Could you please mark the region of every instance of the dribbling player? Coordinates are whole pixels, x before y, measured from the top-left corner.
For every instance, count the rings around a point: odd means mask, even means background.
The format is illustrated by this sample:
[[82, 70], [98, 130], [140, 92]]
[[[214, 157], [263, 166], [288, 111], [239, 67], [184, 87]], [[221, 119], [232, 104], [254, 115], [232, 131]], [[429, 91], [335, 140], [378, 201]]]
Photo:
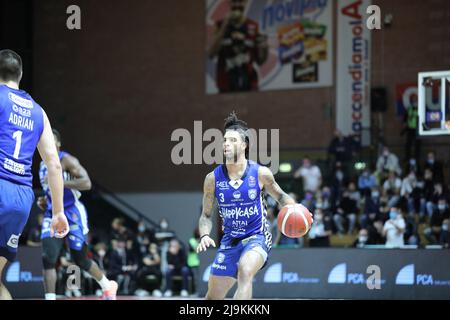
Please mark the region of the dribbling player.
[[48, 169], [48, 183], [53, 199], [52, 218], [50, 226], [50, 234], [59, 238], [65, 237], [69, 230], [68, 222], [64, 214], [63, 199], [63, 182], [60, 163], [54, 140], [50, 123], [44, 111], [32, 98], [29, 94], [19, 88], [19, 84], [22, 77], [22, 61], [19, 55], [11, 50], [0, 50], [0, 57], [0, 300], [8, 300], [12, 298], [9, 292], [1, 282], [2, 273], [7, 261], [15, 261], [20, 236], [27, 221], [34, 199], [34, 195], [32, 187], [32, 160], [36, 147]]
[[220, 300], [225, 298], [228, 292], [237, 281], [237, 288], [234, 299], [252, 299], [252, 281], [257, 272], [266, 264], [272, 241], [261, 192], [263, 189], [282, 206], [296, 204], [294, 200], [285, 193], [276, 182], [271, 171], [267, 168], [247, 159], [246, 150], [249, 146], [249, 141], [247, 124], [233, 113], [225, 120], [225, 132], [223, 145], [225, 160], [225, 164], [219, 166], [206, 176], [204, 183], [203, 209], [199, 222], [199, 227], [201, 239], [196, 252], [202, 252], [211, 246], [215, 247], [215, 242], [209, 237], [212, 227], [212, 211], [215, 199], [218, 203], [220, 216], [223, 220], [223, 230], [224, 234], [211, 269], [206, 299]]
[[[59, 132], [53, 130], [54, 138], [62, 167], [64, 182], [64, 211], [69, 223], [70, 228], [68, 239], [71, 255], [76, 265], [90, 274], [98, 283], [103, 291], [103, 299], [108, 300], [115, 300], [118, 287], [117, 282], [108, 280], [104, 274], [93, 260], [88, 257], [87, 253], [88, 249], [86, 244], [88, 231], [87, 218], [86, 210], [83, 204], [79, 199], [81, 195], [79, 191], [83, 191], [91, 189], [91, 181], [86, 170], [74, 156], [60, 150], [61, 144], [61, 138]], [[41, 234], [43, 253], [44, 278], [45, 296], [46, 300], [56, 300], [56, 287], [57, 275], [55, 266], [65, 239], [56, 239], [51, 237], [49, 228], [51, 220], [52, 197], [49, 191], [47, 180], [48, 170], [45, 163], [41, 161], [39, 173], [41, 184], [47, 196], [38, 198], [38, 206], [45, 211]]]

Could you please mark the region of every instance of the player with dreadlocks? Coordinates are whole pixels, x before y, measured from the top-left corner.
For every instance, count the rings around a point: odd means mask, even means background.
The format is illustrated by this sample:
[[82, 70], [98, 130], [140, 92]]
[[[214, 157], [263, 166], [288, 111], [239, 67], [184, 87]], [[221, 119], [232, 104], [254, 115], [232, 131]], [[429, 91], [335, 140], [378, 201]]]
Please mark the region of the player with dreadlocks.
[[222, 300], [237, 281], [238, 286], [234, 298], [239, 299], [252, 299], [252, 282], [255, 275], [266, 264], [272, 241], [262, 196], [262, 189], [284, 206], [296, 202], [284, 192], [276, 182], [272, 173], [268, 168], [248, 159], [249, 137], [247, 123], [239, 119], [233, 111], [225, 121], [225, 131], [223, 145], [225, 163], [216, 167], [214, 171], [208, 174], [204, 181], [203, 210], [199, 221], [200, 241], [196, 252], [206, 251], [208, 247], [216, 247], [215, 242], [210, 236], [212, 225], [212, 213], [214, 204], [217, 200], [220, 216], [223, 221], [223, 230], [224, 234], [211, 269], [206, 299]]

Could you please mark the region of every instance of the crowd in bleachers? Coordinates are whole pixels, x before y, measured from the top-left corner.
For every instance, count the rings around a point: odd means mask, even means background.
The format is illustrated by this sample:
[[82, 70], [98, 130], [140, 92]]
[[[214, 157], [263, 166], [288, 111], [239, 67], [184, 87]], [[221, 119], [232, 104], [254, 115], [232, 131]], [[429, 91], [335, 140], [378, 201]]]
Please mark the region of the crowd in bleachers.
[[300, 179], [302, 183], [302, 192], [291, 195], [308, 208], [314, 215], [314, 223], [306, 239], [290, 239], [281, 234], [276, 227], [276, 215], [280, 208], [272, 199], [268, 198], [269, 216], [272, 222], [275, 245], [282, 246], [296, 246], [327, 247], [332, 245], [330, 239], [348, 238], [352, 240], [351, 245], [355, 247], [366, 247], [370, 245], [383, 245], [388, 248], [405, 247], [419, 247], [434, 245], [449, 248], [449, 233], [448, 229], [450, 222], [449, 195], [444, 176], [443, 165], [436, 157], [435, 152], [428, 152], [425, 164], [413, 158], [402, 168], [398, 156], [391, 152], [388, 147], [383, 147], [380, 155], [372, 167], [368, 164], [357, 170], [352, 160], [358, 152], [353, 140], [342, 136], [338, 131], [335, 138], [331, 143], [329, 149], [332, 170], [328, 176], [324, 177], [319, 167], [308, 158], [304, 159], [301, 166], [293, 173], [293, 179]]
[[[162, 219], [157, 227], [148, 225], [144, 220], [139, 221], [136, 226], [125, 225], [125, 219], [117, 217], [113, 219], [107, 237], [93, 241], [89, 241], [89, 254], [106, 273], [107, 277], [118, 282], [120, 295], [130, 295], [163, 297], [170, 297], [175, 294], [185, 297], [195, 294], [195, 281], [199, 260], [195, 250], [199, 239], [198, 230], [194, 231], [187, 244], [177, 238], [176, 232], [170, 230], [167, 219]], [[68, 296], [77, 296], [93, 294], [100, 296], [102, 292], [96, 282], [87, 273], [82, 271], [83, 292], [76, 290], [69, 290], [65, 284], [70, 273], [67, 268], [74, 264], [70, 255], [70, 251], [64, 248], [60, 255], [57, 266], [58, 278], [58, 284], [57, 293]], [[38, 217], [38, 224], [32, 227], [29, 231], [27, 244], [31, 246], [40, 246], [40, 225], [43, 220]], [[94, 229], [90, 234], [90, 240], [97, 236]]]

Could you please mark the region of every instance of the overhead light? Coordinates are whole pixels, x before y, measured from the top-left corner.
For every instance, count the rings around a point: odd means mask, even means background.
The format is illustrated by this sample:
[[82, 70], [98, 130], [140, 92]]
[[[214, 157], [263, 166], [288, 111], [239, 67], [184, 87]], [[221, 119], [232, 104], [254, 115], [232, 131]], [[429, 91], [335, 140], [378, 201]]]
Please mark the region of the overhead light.
[[288, 173], [292, 172], [292, 165], [289, 163], [281, 163], [279, 167], [279, 171], [282, 173]]
[[356, 170], [361, 170], [361, 171], [365, 169], [366, 169], [367, 166], [366, 163], [362, 162], [356, 162], [354, 166]]

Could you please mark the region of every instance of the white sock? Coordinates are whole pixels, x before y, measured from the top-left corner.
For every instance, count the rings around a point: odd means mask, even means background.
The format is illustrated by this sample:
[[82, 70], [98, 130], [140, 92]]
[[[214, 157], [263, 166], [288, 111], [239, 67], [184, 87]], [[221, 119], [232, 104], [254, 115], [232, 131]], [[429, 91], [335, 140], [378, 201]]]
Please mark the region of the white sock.
[[46, 293], [45, 296], [45, 300], [56, 300], [56, 294], [54, 293]]
[[102, 278], [100, 281], [97, 281], [100, 286], [102, 289], [103, 290], [108, 290], [110, 286], [110, 282], [106, 277], [104, 274]]

